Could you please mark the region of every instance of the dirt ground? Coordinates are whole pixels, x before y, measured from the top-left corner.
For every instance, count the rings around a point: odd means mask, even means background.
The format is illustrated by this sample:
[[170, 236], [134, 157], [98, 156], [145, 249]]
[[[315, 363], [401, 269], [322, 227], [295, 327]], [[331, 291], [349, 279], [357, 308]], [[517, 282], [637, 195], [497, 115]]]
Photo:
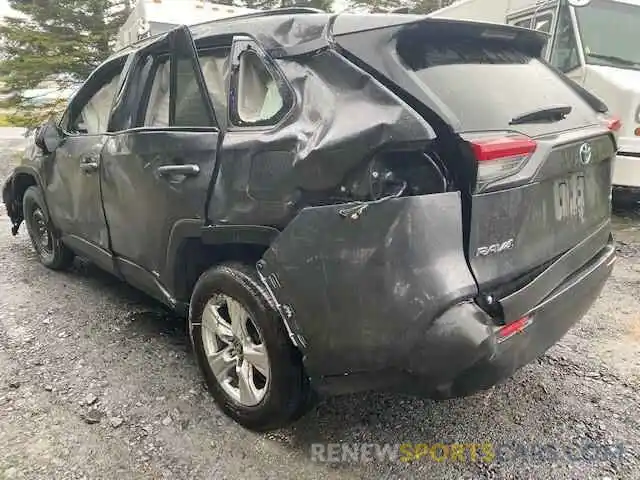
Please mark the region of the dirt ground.
[[[4, 207], [0, 210], [0, 478], [38, 479], [223, 478], [493, 478], [534, 479], [557, 478], [588, 479], [640, 478], [640, 212], [629, 208], [616, 211], [615, 228], [619, 257], [613, 274], [599, 300], [581, 322], [547, 354], [498, 387], [469, 398], [440, 402], [376, 393], [335, 398], [325, 401], [293, 427], [265, 435], [252, 434], [224, 417], [207, 394], [190, 351], [183, 323], [148, 298], [89, 264], [79, 261], [70, 273], [54, 273], [39, 265], [24, 231], [12, 238]], [[315, 462], [311, 455], [314, 444], [397, 444], [402, 443], [490, 443], [497, 456], [492, 462], [466, 457], [461, 461], [438, 461], [429, 455], [410, 463], [381, 458], [341, 462]], [[0, 183], [7, 176], [20, 141], [6, 140], [0, 146]]]

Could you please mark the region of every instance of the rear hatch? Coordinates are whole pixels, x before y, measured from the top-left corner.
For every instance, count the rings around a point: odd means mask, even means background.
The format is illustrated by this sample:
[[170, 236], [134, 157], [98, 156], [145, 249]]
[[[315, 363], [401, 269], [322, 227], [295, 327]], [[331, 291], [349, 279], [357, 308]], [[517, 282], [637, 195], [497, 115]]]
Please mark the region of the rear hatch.
[[[481, 291], [503, 297], [523, 286], [554, 261], [597, 232], [603, 231], [602, 238], [586, 243], [592, 251], [580, 254], [585, 262], [607, 243], [610, 209], [611, 164], [615, 151], [615, 139], [605, 121], [596, 111], [594, 100], [538, 58], [546, 38], [537, 32], [505, 26], [421, 18], [407, 23], [360, 31], [352, 20], [338, 18], [334, 26], [336, 42], [348, 58], [373, 74], [439, 128], [439, 136], [456, 148], [447, 148], [443, 158], [450, 169], [473, 169], [458, 177], [467, 179], [465, 185], [458, 185], [466, 198], [465, 246], [468, 261]], [[565, 275], [555, 275], [557, 283], [573, 272], [567, 270]], [[548, 285], [541, 294], [549, 292], [555, 285]], [[571, 270], [579, 267], [571, 262]]]

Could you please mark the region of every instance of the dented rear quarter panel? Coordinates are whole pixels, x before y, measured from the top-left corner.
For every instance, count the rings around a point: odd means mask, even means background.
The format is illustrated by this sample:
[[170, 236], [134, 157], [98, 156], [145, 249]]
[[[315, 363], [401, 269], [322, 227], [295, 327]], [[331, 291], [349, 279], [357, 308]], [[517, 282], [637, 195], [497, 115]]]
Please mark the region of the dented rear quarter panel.
[[358, 218], [340, 215], [345, 206], [307, 207], [287, 226], [263, 257], [262, 273], [268, 286], [282, 307], [290, 331], [301, 347], [309, 374], [313, 377], [377, 370], [396, 367], [402, 369], [414, 363], [415, 353], [423, 350], [428, 331], [438, 316], [448, 308], [475, 296], [477, 289], [464, 257], [460, 193], [455, 192], [394, 199], [367, 207]]
[[416, 150], [436, 138], [436, 132], [421, 116], [372, 77], [332, 50], [327, 50], [303, 59], [282, 59], [276, 61], [277, 68], [286, 75], [288, 86], [295, 93], [295, 103], [286, 118], [276, 126], [265, 128], [231, 128], [224, 134], [219, 159], [219, 169], [208, 210], [210, 223], [247, 224], [261, 224], [283, 227], [304, 207], [313, 204], [313, 198], [339, 186], [351, 170], [364, 165], [374, 153], [389, 146], [414, 143]]

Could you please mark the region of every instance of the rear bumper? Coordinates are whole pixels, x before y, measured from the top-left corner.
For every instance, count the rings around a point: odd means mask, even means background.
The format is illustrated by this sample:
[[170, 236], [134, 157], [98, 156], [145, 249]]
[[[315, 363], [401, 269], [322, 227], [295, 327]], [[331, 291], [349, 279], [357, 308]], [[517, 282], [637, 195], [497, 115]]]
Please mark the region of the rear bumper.
[[499, 342], [494, 333], [487, 338], [487, 354], [470, 366], [457, 374], [450, 383], [437, 386], [437, 396], [442, 397], [464, 396], [488, 388], [512, 374], [518, 369], [541, 355], [562, 338], [571, 327], [582, 318], [597, 298], [611, 272], [615, 259], [615, 246], [608, 245], [594, 259], [560, 285], [549, 297], [539, 304], [530, 315], [531, 320], [523, 331]]
[[567, 331], [586, 313], [598, 296], [611, 272], [615, 259], [615, 247], [611, 241], [605, 247], [561, 283], [529, 312], [530, 321], [522, 331], [504, 339], [498, 337], [499, 327], [493, 325], [490, 318], [473, 302], [460, 304], [448, 310], [433, 323], [422, 340], [416, 344], [420, 349], [413, 348], [404, 368], [348, 375], [326, 377], [316, 380], [316, 387], [321, 393], [332, 394], [346, 393], [366, 389], [388, 389], [440, 398], [465, 396], [490, 387], [513, 374], [516, 370], [538, 357], [564, 336]]

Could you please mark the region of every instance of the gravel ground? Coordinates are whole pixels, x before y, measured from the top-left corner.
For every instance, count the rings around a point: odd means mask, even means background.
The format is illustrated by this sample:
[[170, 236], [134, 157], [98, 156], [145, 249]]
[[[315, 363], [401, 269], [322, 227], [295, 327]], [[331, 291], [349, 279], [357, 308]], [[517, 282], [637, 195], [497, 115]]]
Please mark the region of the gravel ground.
[[[103, 478], [407, 478], [640, 478], [640, 213], [627, 209], [617, 213], [615, 225], [620, 254], [614, 273], [599, 300], [583, 320], [557, 345], [539, 360], [521, 370], [505, 384], [470, 398], [439, 402], [385, 394], [369, 394], [328, 399], [292, 428], [264, 435], [251, 434], [223, 416], [205, 390], [189, 348], [184, 324], [151, 300], [89, 264], [78, 261], [70, 273], [54, 273], [39, 265], [24, 231], [12, 238], [4, 208], [0, 208], [0, 478], [58, 479]], [[466, 451], [464, 461], [435, 461], [430, 455], [411, 463], [381, 459], [321, 463], [311, 458], [312, 444], [340, 443], [350, 444], [451, 443], [490, 443], [497, 456], [491, 463]], [[9, 139], [0, 149], [0, 182], [8, 175], [19, 141]]]

